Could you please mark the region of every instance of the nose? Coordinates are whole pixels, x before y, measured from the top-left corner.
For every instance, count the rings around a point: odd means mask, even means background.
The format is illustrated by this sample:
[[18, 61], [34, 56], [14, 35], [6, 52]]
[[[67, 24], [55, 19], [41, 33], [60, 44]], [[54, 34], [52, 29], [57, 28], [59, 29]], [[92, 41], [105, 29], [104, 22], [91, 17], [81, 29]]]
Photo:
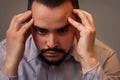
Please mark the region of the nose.
[[57, 47], [58, 45], [58, 36], [55, 34], [51, 34], [53, 33], [49, 34], [48, 38], [46, 39], [48, 39], [47, 42], [47, 46], [51, 48]]

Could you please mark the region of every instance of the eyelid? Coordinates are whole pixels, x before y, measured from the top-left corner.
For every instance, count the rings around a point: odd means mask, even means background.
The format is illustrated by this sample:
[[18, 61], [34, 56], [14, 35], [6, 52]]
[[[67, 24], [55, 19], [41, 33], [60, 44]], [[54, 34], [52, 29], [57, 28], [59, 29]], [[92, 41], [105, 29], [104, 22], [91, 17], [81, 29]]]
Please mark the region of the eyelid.
[[68, 25], [58, 30], [58, 32], [63, 33], [67, 32], [69, 30], [69, 26], [71, 25]]
[[64, 27], [60, 29], [57, 30], [61, 30], [68, 29], [70, 25], [70, 24], [69, 24]]
[[32, 26], [32, 30], [33, 29], [36, 31], [40, 30], [37, 28], [38, 27]]
[[62, 31], [64, 30], [64, 31], [68, 30], [68, 27], [64, 28], [59, 30]]
[[40, 34], [44, 34], [48, 31], [47, 30], [39, 28], [35, 26], [33, 26], [33, 29], [38, 33]]
[[41, 28], [34, 26], [32, 28], [37, 31], [43, 30], [46, 31], [48, 30]]

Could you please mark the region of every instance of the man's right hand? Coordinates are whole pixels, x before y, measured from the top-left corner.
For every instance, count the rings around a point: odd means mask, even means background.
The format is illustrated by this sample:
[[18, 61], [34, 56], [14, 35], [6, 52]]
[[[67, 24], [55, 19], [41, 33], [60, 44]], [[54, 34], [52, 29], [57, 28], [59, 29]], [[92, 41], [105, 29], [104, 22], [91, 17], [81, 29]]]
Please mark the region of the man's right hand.
[[14, 16], [10, 24], [9, 29], [8, 29], [6, 34], [7, 40], [7, 53], [4, 66], [3, 67], [2, 71], [8, 76], [17, 76], [18, 71], [18, 67], [20, 62], [22, 59], [24, 54], [25, 44], [25, 43], [27, 39], [30, 34], [30, 28], [33, 24], [33, 19], [29, 20], [31, 21], [26, 21], [31, 18], [32, 14], [32, 12], [31, 11], [27, 11], [27, 12], [22, 13], [18, 15]]

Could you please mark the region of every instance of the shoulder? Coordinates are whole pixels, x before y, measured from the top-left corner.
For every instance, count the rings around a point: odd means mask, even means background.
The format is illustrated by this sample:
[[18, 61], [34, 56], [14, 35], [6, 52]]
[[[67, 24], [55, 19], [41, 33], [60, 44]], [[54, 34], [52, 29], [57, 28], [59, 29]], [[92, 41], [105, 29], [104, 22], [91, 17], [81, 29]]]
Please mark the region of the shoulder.
[[94, 51], [95, 49], [95, 54], [100, 63], [102, 64], [108, 60], [108, 59], [112, 58], [112, 56], [116, 55], [115, 51], [110, 47], [103, 42], [97, 39], [95, 41], [95, 46]]
[[109, 52], [113, 52], [114, 50], [109, 46], [103, 42], [98, 39], [95, 39], [95, 50], [96, 48], [101, 50], [104, 51]]
[[[0, 59], [6, 56], [7, 47], [7, 43], [6, 39], [5, 39], [1, 41], [0, 44]], [[27, 40], [25, 45], [27, 50], [28, 47], [29, 49], [30, 44], [31, 46], [32, 36], [30, 35]]]
[[4, 40], [0, 42], [0, 55], [2, 53], [6, 53], [6, 39], [4, 39]]
[[4, 63], [5, 58], [6, 54], [6, 39], [4, 39], [4, 40], [0, 42], [0, 69], [1, 67]]

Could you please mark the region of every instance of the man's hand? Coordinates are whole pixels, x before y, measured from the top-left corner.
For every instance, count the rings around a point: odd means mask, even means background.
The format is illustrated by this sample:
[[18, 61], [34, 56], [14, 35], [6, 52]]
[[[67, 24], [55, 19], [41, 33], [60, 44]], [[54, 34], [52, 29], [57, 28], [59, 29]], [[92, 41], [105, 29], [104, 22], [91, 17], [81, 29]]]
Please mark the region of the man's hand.
[[96, 31], [93, 20], [92, 15], [87, 12], [82, 10], [76, 9], [75, 10], [74, 8], [73, 13], [78, 15], [79, 19], [80, 21], [81, 19], [81, 22], [73, 20], [73, 19], [69, 17], [68, 19], [69, 23], [70, 23], [77, 29], [76, 32], [76, 37], [78, 42], [77, 47], [77, 54], [79, 58], [79, 60], [83, 68], [84, 69], [88, 70], [90, 69], [97, 64], [97, 61], [94, 55], [94, 43], [95, 39]]
[[29, 21], [26, 20], [30, 19], [32, 14], [31, 11], [27, 11], [27, 12], [22, 13], [18, 15], [14, 16], [10, 24], [9, 29], [8, 29], [6, 34], [7, 40], [7, 54], [6, 58], [5, 63], [2, 70], [3, 70], [4, 73], [9, 76], [13, 76], [17, 75], [18, 67], [20, 62], [23, 57], [24, 53], [25, 45], [26, 40], [30, 34], [30, 27], [31, 27], [33, 23], [33, 19], [32, 19]]

